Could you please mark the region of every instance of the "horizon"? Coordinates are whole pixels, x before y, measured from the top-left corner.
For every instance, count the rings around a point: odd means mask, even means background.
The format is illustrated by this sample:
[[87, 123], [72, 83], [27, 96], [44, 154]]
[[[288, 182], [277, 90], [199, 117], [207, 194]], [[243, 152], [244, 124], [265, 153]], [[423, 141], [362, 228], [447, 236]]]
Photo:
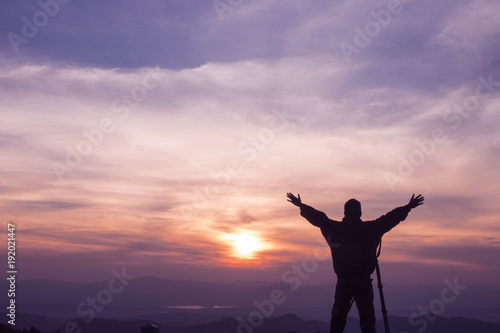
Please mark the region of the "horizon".
[[[277, 285], [283, 284], [286, 285], [291, 285], [282, 279], [278, 280], [248, 279], [222, 280], [208, 280], [188, 278], [184, 279], [172, 279], [159, 277], [150, 275], [148, 276], [142, 276], [130, 275], [134, 277], [132, 281], [144, 279], [153, 279], [168, 282], [192, 282], [197, 283], [222, 284], [235, 284], [239, 283], [246, 284], [254, 284]], [[31, 278], [27, 279], [21, 278], [16, 281], [20, 282], [28, 282], [41, 281], [61, 283], [82, 284], [96, 284], [109, 283], [110, 277], [97, 280], [82, 281], [68, 280], [63, 280], [43, 278]], [[395, 282], [386, 283], [385, 280], [392, 280], [387, 277], [383, 276], [385, 285], [408, 287], [413, 286], [442, 286], [444, 282], [434, 278], [433, 281], [413, 283]], [[306, 286], [326, 286], [334, 288], [336, 283], [337, 277], [333, 276], [333, 279], [330, 275], [330, 279], [312, 281], [308, 279], [301, 280], [299, 287]], [[466, 286], [478, 286], [485, 287], [500, 288], [499, 284], [476, 283], [478, 284], [469, 284]], [[113, 276], [111, 273], [110, 275], [111, 279]]]
[[333, 220], [342, 220], [344, 203], [352, 197], [361, 201], [364, 221], [372, 220], [409, 201], [412, 194], [423, 194], [425, 203], [384, 236], [380, 262], [384, 284], [438, 284], [458, 278], [463, 284], [500, 286], [500, 245], [499, 212], [500, 118], [500, 80], [498, 3], [474, 1], [376, 1], [371, 3], [292, 0], [239, 2], [152, 1], [147, 4], [126, 0], [119, 6], [110, 1], [67, 2], [54, 0], [1, 3], [0, 96], [2, 103], [0, 139], [2, 182], [0, 192], [4, 224], [15, 224], [17, 280], [43, 279], [82, 283], [110, 280], [113, 270], [125, 269], [129, 274], [170, 280], [237, 281], [332, 283], [336, 280], [330, 256], [320, 230], [308, 223], [286, 199], [286, 193], [300, 194], [303, 202], [326, 213]]
[[[84, 310], [86, 304], [93, 307], [91, 300], [97, 300], [104, 307], [95, 309], [99, 311], [98, 317], [119, 319], [128, 318], [132, 315], [145, 317], [149, 314], [165, 315], [182, 311], [200, 315], [210, 313], [219, 319], [223, 316], [248, 315], [257, 309], [268, 316], [271, 308], [274, 315], [293, 313], [307, 319], [328, 319], [335, 287], [335, 283], [290, 285], [286, 283], [249, 282], [245, 281], [223, 283], [219, 282], [193, 281], [176, 281], [152, 278], [137, 277], [132, 279], [104, 281], [78, 284], [43, 280], [33, 280], [21, 282], [17, 298], [26, 313], [69, 320], [73, 318], [85, 319], [90, 312]], [[401, 317], [413, 315], [429, 308], [432, 314], [447, 317], [460, 316], [498, 323], [498, 297], [500, 290], [499, 286], [465, 285], [460, 279], [444, 280], [440, 285], [427, 285], [421, 284], [417, 286], [384, 283], [385, 296], [390, 314]], [[379, 315], [380, 305], [378, 292], [375, 296], [375, 307]], [[51, 307], [47, 307], [44, 301], [51, 298]], [[276, 306], [270, 306], [271, 300]], [[264, 305], [268, 310], [261, 310]], [[202, 316], [199, 320], [207, 320]], [[59, 293], [63, 288], [65, 293]]]

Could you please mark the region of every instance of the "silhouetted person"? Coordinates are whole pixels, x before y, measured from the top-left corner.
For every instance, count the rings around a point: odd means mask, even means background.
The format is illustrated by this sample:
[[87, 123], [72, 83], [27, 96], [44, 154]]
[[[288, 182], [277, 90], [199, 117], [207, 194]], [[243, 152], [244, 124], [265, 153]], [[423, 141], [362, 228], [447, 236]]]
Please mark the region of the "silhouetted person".
[[390, 230], [406, 218], [411, 209], [423, 204], [424, 198], [420, 195], [413, 195], [407, 205], [395, 209], [375, 220], [365, 222], [361, 220], [362, 212], [360, 202], [355, 199], [351, 199], [346, 202], [344, 208], [344, 217], [341, 222], [329, 219], [326, 214], [302, 203], [299, 194], [297, 198], [293, 194], [288, 193], [289, 202], [299, 207], [301, 215], [313, 225], [320, 228], [323, 235], [330, 246], [334, 270], [337, 276], [334, 304], [332, 310], [330, 333], [342, 333], [345, 327], [348, 313], [350, 309], [351, 301], [354, 298], [359, 314], [362, 333], [376, 333], [375, 324], [376, 320], [373, 302], [373, 291], [371, 275], [374, 272], [377, 260], [377, 248], [383, 234]]

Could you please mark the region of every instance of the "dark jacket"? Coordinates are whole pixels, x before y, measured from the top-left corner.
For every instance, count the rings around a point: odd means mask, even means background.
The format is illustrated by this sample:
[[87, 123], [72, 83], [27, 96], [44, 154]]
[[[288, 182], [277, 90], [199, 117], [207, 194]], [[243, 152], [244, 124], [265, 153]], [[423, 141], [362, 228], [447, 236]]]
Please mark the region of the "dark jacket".
[[410, 210], [407, 206], [399, 207], [375, 220], [364, 222], [360, 219], [349, 219], [345, 217], [341, 222], [329, 219], [326, 214], [311, 207], [303, 204], [301, 207], [301, 215], [309, 221], [312, 225], [319, 227], [330, 247], [332, 256], [334, 270], [338, 277], [353, 278], [360, 278], [369, 277], [374, 271], [377, 259], [376, 256], [377, 247], [381, 240], [382, 235], [390, 230], [406, 218]]

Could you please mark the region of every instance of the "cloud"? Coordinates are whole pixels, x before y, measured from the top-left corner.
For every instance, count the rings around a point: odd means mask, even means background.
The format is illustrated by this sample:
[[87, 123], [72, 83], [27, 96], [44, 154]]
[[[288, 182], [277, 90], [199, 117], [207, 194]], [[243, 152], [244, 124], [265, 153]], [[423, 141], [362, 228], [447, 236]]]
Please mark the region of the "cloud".
[[[342, 42], [353, 43], [355, 29], [375, 20], [371, 11], [386, 10], [387, 1], [377, 1], [368, 5], [350, 1], [338, 2], [244, 2], [221, 20], [210, 2], [172, 1], [143, 4], [125, 1], [118, 9], [112, 1], [103, 1], [98, 11], [91, 2], [69, 2], [16, 54], [5, 44], [0, 74], [2, 108], [0, 135], [3, 210], [7, 218], [25, 227], [30, 256], [45, 246], [53, 259], [66, 251], [105, 263], [136, 261], [152, 267], [155, 261], [172, 265], [184, 262], [207, 265], [276, 267], [316, 247], [318, 230], [305, 222], [285, 199], [285, 192], [299, 192], [307, 203], [326, 212], [332, 219], [341, 219], [343, 203], [352, 196], [362, 201], [365, 219], [373, 219], [408, 201], [413, 192], [425, 194], [427, 202], [392, 232], [389, 245], [424, 242], [432, 248], [442, 243], [440, 262], [451, 262], [450, 249], [472, 232], [480, 247], [497, 246], [483, 237], [497, 238], [498, 125], [498, 93], [483, 85], [484, 96], [473, 111], [467, 113], [454, 107], [471, 99], [482, 79], [499, 81], [493, 57], [497, 24], [490, 17], [497, 5], [488, 1], [485, 9], [473, 1], [409, 2], [349, 64], [338, 45]], [[218, 239], [219, 233], [246, 230], [254, 230], [270, 246], [253, 262], [237, 262], [229, 258], [230, 248]], [[1, 32], [20, 31], [23, 17], [39, 10], [36, 3], [21, 2], [1, 12]], [[432, 253], [431, 252], [392, 252], [393, 259], [418, 257], [425, 263], [432, 258]], [[387, 172], [399, 178], [393, 187], [387, 182]], [[434, 130], [440, 129], [445, 139], [436, 141]], [[467, 264], [482, 252], [473, 250]], [[461, 22], [475, 22], [473, 31]]]
[[[246, 2], [235, 7], [221, 20], [212, 3], [165, 1], [152, 1], [145, 4], [125, 0], [118, 9], [112, 1], [101, 1], [97, 10], [91, 2], [74, 2], [60, 7], [56, 15], [48, 21], [28, 43], [20, 45], [18, 54], [14, 53], [8, 39], [3, 40], [6, 56], [14, 61], [23, 61], [34, 58], [41, 58], [62, 63], [86, 67], [131, 68], [159, 65], [169, 68], [191, 68], [214, 62], [233, 62], [248, 59], [266, 59], [323, 54], [328, 54], [346, 63], [339, 46], [342, 41], [353, 43], [355, 26], [364, 29], [366, 23], [374, 20], [371, 11], [387, 10], [388, 1], [377, 1], [369, 5], [350, 1], [336, 2], [319, 1], [312, 3], [292, 1], [270, 2], [262, 1]], [[385, 70], [386, 76], [375, 75], [377, 84], [398, 78], [399, 85], [426, 79], [420, 73], [430, 74], [438, 50], [429, 49], [426, 42], [435, 36], [448, 36], [454, 23], [448, 23], [443, 32], [439, 31], [443, 17], [450, 11], [457, 13], [469, 11], [465, 1], [446, 1], [439, 4], [429, 4], [414, 2], [404, 5], [400, 14], [392, 16], [389, 23], [356, 60], [368, 65], [367, 69], [380, 73], [380, 69]], [[2, 32], [6, 35], [10, 32], [22, 35], [23, 17], [30, 19], [40, 8], [35, 4], [22, 1], [12, 5], [4, 5], [6, 10], [2, 12]], [[419, 71], [404, 71], [404, 77], [398, 74], [402, 69], [417, 66]], [[476, 17], [466, 17], [469, 22], [483, 13], [476, 9]], [[413, 80], [403, 80], [411, 74]], [[394, 69], [388, 77], [390, 66]], [[487, 7], [495, 6], [491, 1]]]
[[75, 209], [85, 207], [86, 205], [81, 203], [77, 203], [58, 201], [39, 201], [31, 200], [29, 201], [15, 201], [9, 203], [10, 209], [15, 210], [23, 210], [33, 212], [49, 211], [53, 211], [71, 209]]
[[[492, 258], [498, 257], [498, 252], [500, 249], [496, 246], [491, 246], [484, 244], [474, 244], [474, 240], [471, 239], [467, 242], [465, 242], [456, 246], [445, 245], [435, 246], [426, 245], [407, 249], [407, 253], [411, 253], [414, 261], [418, 261], [423, 258], [426, 258], [430, 263], [435, 262], [436, 265], [459, 266], [473, 270], [480, 271], [489, 270], [494, 264], [494, 259]], [[488, 255], [483, 254], [488, 253]]]
[[[493, 14], [498, 8], [498, 3], [494, 1], [473, 1], [453, 9], [443, 22], [441, 32], [433, 38], [432, 42], [440, 46], [450, 52], [480, 52], [486, 50], [490, 50], [495, 47], [498, 47], [498, 43], [495, 43], [495, 38], [498, 34], [498, 23]], [[467, 22], [470, 24], [460, 24], [460, 22]]]

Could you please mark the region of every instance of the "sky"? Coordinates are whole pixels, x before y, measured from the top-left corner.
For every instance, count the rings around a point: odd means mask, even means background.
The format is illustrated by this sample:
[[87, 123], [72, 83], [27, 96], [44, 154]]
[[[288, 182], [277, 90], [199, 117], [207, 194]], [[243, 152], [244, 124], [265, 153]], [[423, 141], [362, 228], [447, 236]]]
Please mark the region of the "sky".
[[222, 0], [218, 1], [162, 0], [140, 1], [12, 0], [0, 4], [0, 173], [0, 208], [6, 236], [8, 222], [16, 227], [16, 261], [19, 279], [46, 279], [82, 282], [110, 279], [112, 269], [123, 269], [136, 276], [214, 281], [257, 280], [277, 282], [301, 269], [303, 282], [329, 282], [335, 277], [319, 230], [308, 223], [286, 199], [286, 192], [300, 193], [303, 202], [325, 212], [332, 220], [341, 220], [345, 201], [354, 197], [362, 202], [364, 220], [374, 219], [408, 202], [413, 193], [425, 195], [425, 204], [411, 212], [408, 219], [384, 236], [381, 263], [387, 283], [436, 283], [457, 278], [467, 284], [499, 284], [500, 272], [499, 184], [500, 150], [500, 57], [500, 3], [494, 0], [390, 1]]

